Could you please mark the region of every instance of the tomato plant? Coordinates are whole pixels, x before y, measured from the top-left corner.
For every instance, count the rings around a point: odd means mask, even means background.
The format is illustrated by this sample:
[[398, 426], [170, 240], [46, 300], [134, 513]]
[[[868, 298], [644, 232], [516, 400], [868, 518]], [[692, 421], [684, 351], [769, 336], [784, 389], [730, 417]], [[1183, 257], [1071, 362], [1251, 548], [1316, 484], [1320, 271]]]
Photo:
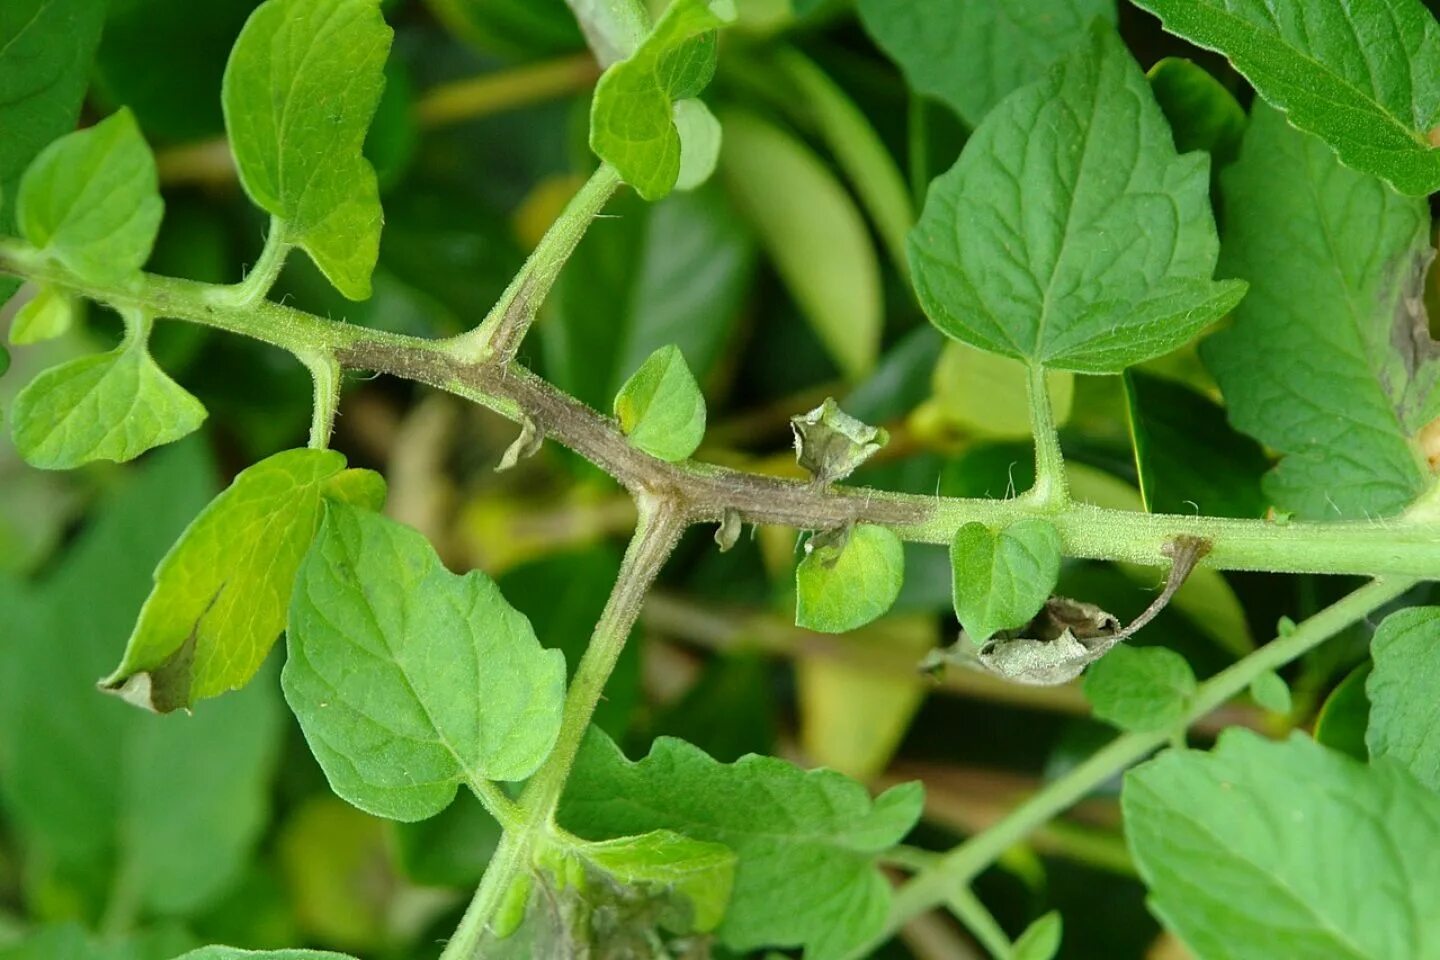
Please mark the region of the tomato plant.
[[1139, 957], [1440, 958], [1439, 608], [1427, 605], [1440, 563], [1432, 194], [1440, 187], [1440, 23], [1419, 0], [519, 0], [8, 0], [0, 11], [0, 285], [10, 348], [0, 350], [7, 442], [0, 464], [0, 959], [100, 960], [849, 957]]

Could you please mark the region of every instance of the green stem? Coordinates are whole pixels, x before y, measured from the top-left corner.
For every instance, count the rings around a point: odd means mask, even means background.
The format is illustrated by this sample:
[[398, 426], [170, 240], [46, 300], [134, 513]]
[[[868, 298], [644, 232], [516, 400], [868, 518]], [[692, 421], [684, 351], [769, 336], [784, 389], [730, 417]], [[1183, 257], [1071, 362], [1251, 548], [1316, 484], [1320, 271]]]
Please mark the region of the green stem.
[[1048, 511], [1063, 509], [1070, 501], [1062, 453], [1048, 389], [1046, 370], [1038, 364], [1032, 364], [1028, 371], [1028, 400], [1035, 447], [1036, 477], [1034, 487], [1020, 499], [1028, 501], [1033, 507]]
[[210, 297], [221, 302], [238, 307], [247, 307], [265, 299], [277, 280], [291, 249], [291, 244], [287, 241], [284, 223], [278, 217], [272, 217], [268, 234], [259, 257], [243, 280], [236, 285], [210, 287]]
[[[1171, 738], [1172, 730], [1121, 735], [1066, 774], [1028, 799], [997, 825], [958, 846], [897, 890], [885, 932], [855, 956], [865, 956], [917, 914], [945, 903], [1004, 852], [1119, 773], [1161, 747]], [[1296, 626], [1293, 632], [1278, 638], [1205, 682], [1198, 690], [1185, 719], [1186, 727], [1246, 690], [1255, 677], [1286, 664], [1400, 596], [1417, 582], [1410, 577], [1373, 581]]]
[[553, 819], [563, 788], [601, 695], [643, 606], [645, 598], [687, 523], [669, 502], [640, 497], [637, 529], [622, 561], [620, 573], [569, 687], [559, 740], [546, 761], [528, 785], [520, 803], [528, 815], [543, 818], [547, 824]]
[[299, 356], [310, 372], [313, 380], [313, 406], [308, 445], [311, 449], [325, 449], [329, 446], [340, 399], [342, 372], [339, 364], [332, 354], [317, 352]]
[[973, 520], [996, 526], [1039, 515], [1056, 524], [1066, 556], [1164, 567], [1164, 547], [1179, 535], [1206, 539], [1212, 546], [1202, 565], [1218, 569], [1379, 576], [1433, 577], [1440, 568], [1440, 524], [1426, 516], [1316, 523], [1154, 514], [1109, 509], [1071, 502], [1059, 510], [1028, 497], [995, 500], [918, 496], [861, 488], [814, 489], [810, 486], [697, 463], [668, 464], [652, 459], [629, 444], [612, 422], [518, 367], [491, 363], [484, 369], [455, 359], [456, 341], [433, 341], [336, 322], [265, 299], [243, 307], [215, 297], [215, 286], [148, 274], [117, 284], [98, 284], [81, 279], [23, 243], [0, 239], [0, 272], [36, 280], [126, 311], [185, 320], [257, 339], [302, 357], [331, 354], [346, 368], [384, 372], [451, 392], [520, 423], [527, 415], [548, 436], [577, 451], [629, 487], [678, 490], [692, 506], [691, 519], [718, 518], [727, 509], [737, 510], [746, 522], [778, 524], [812, 529], [858, 521], [884, 525], [907, 541], [948, 545], [958, 527]]
[[951, 911], [975, 937], [978, 942], [997, 960], [1009, 960], [1013, 953], [1013, 946], [1009, 938], [990, 912], [967, 886], [960, 886], [947, 897], [946, 905]]
[[514, 357], [539, 308], [564, 265], [594, 219], [621, 184], [618, 172], [608, 164], [602, 164], [570, 201], [543, 237], [484, 320], [474, 329], [450, 341], [445, 347], [452, 357], [462, 362], [508, 361]]
[[441, 954], [439, 960], [476, 960], [480, 946], [495, 917], [507, 906], [507, 902], [516, 881], [525, 869], [530, 858], [531, 836], [525, 832], [506, 829], [471, 902], [456, 929]]
[[518, 878], [533, 858], [538, 841], [564, 835], [553, 820], [565, 785], [599, 699], [638, 617], [645, 596], [674, 547], [686, 523], [669, 502], [641, 497], [636, 531], [623, 560], [617, 580], [567, 692], [561, 728], [555, 747], [527, 786], [518, 805], [510, 802], [492, 785], [476, 785], [477, 793], [505, 827], [505, 834], [460, 925], [440, 960], [471, 960], [486, 931], [492, 928]]

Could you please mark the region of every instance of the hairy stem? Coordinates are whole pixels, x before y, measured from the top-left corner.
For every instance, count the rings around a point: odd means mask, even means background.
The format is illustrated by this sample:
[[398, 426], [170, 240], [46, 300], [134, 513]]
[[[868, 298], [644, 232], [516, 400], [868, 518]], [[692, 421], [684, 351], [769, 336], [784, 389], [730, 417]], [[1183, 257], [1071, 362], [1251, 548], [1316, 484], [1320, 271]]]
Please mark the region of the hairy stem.
[[342, 371], [338, 361], [329, 353], [320, 352], [299, 357], [310, 372], [313, 380], [313, 409], [308, 444], [311, 449], [324, 449], [329, 446], [340, 399]]
[[671, 503], [641, 496], [639, 500], [639, 521], [608, 602], [594, 630], [589, 645], [569, 685], [559, 737], [549, 756], [527, 785], [519, 803], [513, 804], [491, 785], [490, 792], [476, 791], [507, 831], [459, 927], [440, 960], [470, 960], [505, 903], [516, 881], [531, 863], [537, 843], [560, 832], [554, 823], [554, 816], [571, 769], [600, 697], [642, 608], [645, 596], [673, 549], [685, 523]]
[[1028, 370], [1028, 400], [1035, 447], [1036, 477], [1034, 486], [1023, 498], [1039, 509], [1062, 509], [1069, 503], [1069, 494], [1062, 453], [1057, 430], [1055, 425], [1045, 369], [1037, 363]]
[[[1171, 740], [1172, 730], [1121, 735], [1011, 812], [1001, 823], [961, 844], [902, 886], [895, 896], [885, 932], [853, 956], [865, 956], [914, 916], [945, 903], [1008, 849], [1117, 774], [1145, 757]], [[1372, 582], [1297, 625], [1293, 631], [1281, 636], [1205, 682], [1199, 688], [1181, 727], [1187, 726], [1245, 690], [1257, 676], [1283, 666], [1401, 595], [1417, 581], [1413, 578], [1397, 577]]]
[[[193, 322], [262, 340], [298, 355], [329, 353], [346, 369], [379, 372], [422, 383], [475, 402], [519, 423], [527, 416], [543, 434], [582, 455], [631, 491], [648, 491], [672, 499], [690, 522], [718, 521], [731, 509], [744, 521], [818, 530], [857, 521], [883, 525], [911, 542], [948, 544], [959, 526], [975, 520], [996, 526], [1029, 516], [1045, 516], [1058, 527], [1066, 556], [1165, 566], [1167, 544], [1183, 536], [1209, 541], [1211, 548], [1200, 564], [1219, 569], [1361, 575], [1433, 576], [1440, 567], [1440, 523], [1429, 517], [1311, 523], [1138, 513], [1070, 502], [1059, 509], [1029, 499], [989, 500], [911, 495], [861, 488], [815, 486], [695, 462], [663, 463], [632, 446], [611, 420], [515, 364], [457, 359], [454, 341], [432, 341], [335, 322], [267, 300], [243, 307], [213, 300], [214, 285], [147, 274], [121, 284], [96, 284], [80, 279], [20, 242], [0, 239], [0, 272], [31, 278], [118, 308]], [[533, 303], [523, 309], [533, 317]]]
[[292, 245], [285, 239], [284, 223], [277, 217], [272, 217], [268, 233], [259, 257], [241, 282], [232, 286], [215, 288], [215, 299], [240, 307], [250, 306], [264, 300], [278, 278]]
[[601, 695], [643, 607], [646, 596], [687, 524], [673, 503], [644, 496], [639, 497], [639, 516], [636, 530], [621, 565], [619, 576], [568, 689], [559, 740], [544, 764], [528, 785], [520, 803], [530, 816], [543, 818], [547, 824], [552, 820], [564, 786]]
[[445, 349], [461, 362], [495, 361], [504, 364], [513, 359], [550, 288], [591, 223], [621, 184], [618, 172], [608, 164], [602, 164], [569, 202], [486, 317], [475, 329], [450, 341]]

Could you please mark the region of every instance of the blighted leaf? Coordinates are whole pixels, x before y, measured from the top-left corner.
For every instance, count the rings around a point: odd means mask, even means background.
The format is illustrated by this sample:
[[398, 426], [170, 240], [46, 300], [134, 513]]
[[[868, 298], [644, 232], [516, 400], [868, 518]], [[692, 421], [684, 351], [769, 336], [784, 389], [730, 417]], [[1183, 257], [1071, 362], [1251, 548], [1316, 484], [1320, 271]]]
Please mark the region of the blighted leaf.
[[425, 538], [412, 529], [347, 504], [333, 502], [301, 567], [289, 613], [288, 657], [282, 678], [286, 697], [336, 794], [369, 813], [405, 821], [424, 819], [446, 808], [461, 783], [525, 779], [545, 760], [558, 734], [565, 687], [564, 656], [540, 648], [528, 621], [507, 603], [491, 580], [478, 571], [459, 577], [446, 570]]
[[130, 112], [122, 109], [94, 126], [62, 136], [38, 155], [23, 175], [17, 198], [17, 219], [22, 236], [45, 255], [87, 281], [104, 284], [121, 282], [139, 271], [149, 256], [164, 212], [154, 158]]
[[1202, 67], [1187, 59], [1168, 56], [1151, 67], [1147, 75], [1152, 90], [1173, 131], [1176, 148], [1181, 154], [1202, 149], [1212, 155], [1212, 168], [1219, 168], [1233, 160], [1238, 151], [1247, 120], [1246, 114], [1231, 92]]
[[681, 144], [680, 166], [674, 189], [684, 191], [694, 190], [708, 180], [716, 168], [722, 141], [722, 130], [719, 122], [703, 101], [695, 97], [675, 102], [673, 109], [675, 125]]
[[796, 625], [825, 633], [842, 633], [864, 625], [884, 615], [893, 604], [903, 583], [904, 567], [903, 543], [886, 527], [861, 524], [815, 534], [805, 543], [805, 556], [796, 568]]
[[25, 345], [57, 338], [69, 330], [73, 324], [76, 305], [74, 299], [58, 288], [47, 285], [41, 287], [34, 297], [25, 303], [16, 314], [12, 322], [9, 337], [12, 344]]
[[147, 708], [167, 712], [245, 685], [260, 667], [285, 625], [295, 575], [320, 523], [327, 498], [376, 511], [384, 504], [385, 484], [379, 475], [367, 470], [345, 470], [345, 457], [334, 451], [300, 449], [278, 453], [244, 470], [191, 524], [155, 571], [155, 586], [142, 609], [120, 665], [101, 685]]
[[1432, 958], [1440, 955], [1440, 914], [1431, 908], [1440, 896], [1440, 862], [1432, 854], [1440, 840], [1440, 800], [1397, 764], [1385, 761], [1372, 768], [1330, 751], [1297, 733], [1283, 743], [1270, 742], [1248, 730], [1226, 730], [1214, 751], [1170, 750], [1127, 774], [1121, 799], [1128, 843], [1149, 892], [1153, 912], [1198, 956], [1255, 960], [1300, 957], [1388, 960], [1395, 957]]
[[1123, 638], [1121, 624], [1115, 617], [1096, 605], [1054, 595], [1046, 601], [1039, 614], [1023, 627], [1002, 631], [976, 650], [965, 634], [952, 647], [932, 652], [920, 665], [927, 670], [952, 662], [965, 666], [976, 666], [993, 675], [1014, 683], [1036, 686], [1053, 686], [1071, 682], [1090, 664], [1101, 658]]
[[284, 241], [303, 248], [340, 293], [355, 301], [369, 298], [383, 220], [375, 172], [361, 151], [384, 87], [383, 69], [393, 35], [381, 14], [378, 0], [268, 0], [253, 13], [238, 38], [226, 68], [222, 95], [226, 126], [242, 184], [253, 201], [276, 218]]
[[886, 53], [899, 63], [911, 88], [944, 101], [972, 127], [977, 126], [993, 106], [1084, 41], [1087, 26], [1097, 18], [1115, 22], [1115, 0], [1006, 0], [1002, 2], [970, 2], [966, 0], [860, 0], [858, 7], [864, 27]]
[[814, 151], [801, 138], [755, 113], [730, 108], [720, 114], [725, 133], [719, 166], [722, 178], [739, 211], [748, 219], [790, 295], [840, 371], [849, 379], [858, 380], [870, 371], [878, 356], [884, 318], [879, 254], [864, 219], [849, 192]]
[[1052, 960], [1058, 953], [1061, 944], [1063, 932], [1063, 922], [1061, 914], [1052, 910], [1033, 922], [1014, 943], [1012, 960]]
[[798, 464], [810, 473], [816, 483], [826, 485], [846, 478], [887, 443], [890, 436], [884, 428], [869, 425], [843, 412], [833, 398], [827, 398], [821, 405], [802, 415], [791, 417], [791, 423]]
[[614, 401], [614, 412], [622, 431], [637, 448], [662, 460], [677, 462], [688, 458], [698, 447], [704, 435], [706, 416], [704, 398], [678, 347], [670, 345], [657, 349], [624, 383]]
[[750, 755], [733, 764], [720, 764], [684, 741], [660, 737], [644, 759], [630, 763], [613, 743], [593, 730], [585, 741], [561, 805], [560, 823], [583, 837], [598, 839], [664, 830], [727, 847], [738, 857], [733, 897], [717, 937], [728, 948], [741, 952], [764, 946], [805, 946], [807, 956], [823, 960], [842, 956], [881, 931], [890, 899], [890, 886], [877, 867], [877, 856], [906, 836], [919, 815], [922, 797], [918, 783], [894, 787], [872, 801], [863, 786], [830, 770], [805, 771], [779, 759]]
[[1440, 28], [1421, 0], [1368, 0], [1364, 4], [1338, 0], [1315, 0], [1279, 7], [1265, 0], [1138, 0], [1137, 5], [1160, 17], [1166, 29], [1199, 46], [1224, 54], [1267, 101], [1286, 111], [1292, 124], [1321, 138], [1351, 168], [1386, 179], [1405, 195], [1426, 195], [1440, 187], [1440, 154], [1433, 135], [1440, 122]]
[[1282, 677], [1274, 671], [1267, 671], [1257, 676], [1248, 687], [1250, 695], [1257, 705], [1275, 714], [1286, 715], [1290, 713], [1292, 706], [1291, 690]]
[[1419, 290], [1430, 257], [1430, 211], [1424, 200], [1400, 197], [1379, 180], [1342, 167], [1324, 143], [1291, 127], [1279, 112], [1257, 105], [1238, 160], [1222, 178], [1227, 205], [1224, 269], [1251, 282], [1251, 292], [1235, 313], [1235, 323], [1202, 344], [1200, 353], [1222, 387], [1232, 424], [1285, 456], [1265, 480], [1264, 489], [1275, 506], [1309, 519], [1371, 518], [1399, 512], [1425, 488], [1428, 471], [1411, 438], [1440, 411], [1440, 393], [1433, 389], [1439, 371]]
[[1372, 761], [1387, 757], [1407, 768], [1417, 780], [1440, 793], [1440, 735], [1433, 718], [1440, 695], [1440, 668], [1436, 655], [1440, 648], [1440, 607], [1421, 607], [1399, 611], [1386, 618], [1374, 635], [1370, 650], [1375, 666], [1364, 686], [1370, 705], [1366, 741]]
[[982, 122], [954, 167], [932, 184], [924, 211], [909, 241], [917, 295], [931, 320], [948, 335], [989, 351], [1053, 368], [1111, 374], [1179, 347], [1231, 309], [1244, 294], [1243, 282], [1211, 280], [1219, 247], [1209, 201], [1209, 157], [1202, 154], [1177, 155], [1165, 120], [1140, 69], [1113, 30], [1097, 24], [1081, 47], [1038, 80], [1007, 98]]
[[1193, 670], [1182, 655], [1165, 647], [1138, 647], [1120, 644], [1089, 667], [1085, 674], [1083, 689], [1096, 717], [1123, 730], [1135, 732], [1151, 732], [1173, 728], [1184, 719], [1197, 686]]
[[696, 97], [708, 84], [715, 70], [715, 30], [734, 18], [732, 0], [674, 0], [633, 54], [608, 69], [597, 84], [592, 105], [590, 143], [596, 154], [618, 170], [622, 178], [647, 200], [659, 200], [674, 188], [682, 167], [682, 139], [676, 124], [675, 102]]
[[1025, 519], [996, 530], [975, 521], [958, 528], [951, 546], [955, 612], [972, 644], [980, 646], [997, 632], [1023, 626], [1040, 611], [1056, 585], [1061, 557], [1060, 533], [1051, 522], [1039, 519]]
[[13, 439], [22, 456], [33, 466], [45, 469], [70, 469], [95, 460], [129, 461], [150, 449], [177, 440], [198, 429], [207, 415], [204, 406], [160, 369], [148, 353], [147, 343], [152, 320], [142, 314], [125, 312], [126, 334], [121, 344], [110, 352], [78, 358], [42, 372], [17, 396], [11, 418]]

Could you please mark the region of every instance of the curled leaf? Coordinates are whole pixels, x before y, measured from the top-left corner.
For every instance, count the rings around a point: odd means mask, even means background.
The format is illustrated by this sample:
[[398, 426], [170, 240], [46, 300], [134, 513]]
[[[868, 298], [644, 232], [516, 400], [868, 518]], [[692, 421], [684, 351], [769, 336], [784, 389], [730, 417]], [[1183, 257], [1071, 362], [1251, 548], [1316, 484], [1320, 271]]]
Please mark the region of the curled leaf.
[[882, 428], [871, 426], [843, 412], [832, 398], [827, 398], [822, 404], [809, 412], [791, 419], [798, 465], [810, 472], [816, 484], [827, 485], [850, 475], [888, 442], [888, 432]]

